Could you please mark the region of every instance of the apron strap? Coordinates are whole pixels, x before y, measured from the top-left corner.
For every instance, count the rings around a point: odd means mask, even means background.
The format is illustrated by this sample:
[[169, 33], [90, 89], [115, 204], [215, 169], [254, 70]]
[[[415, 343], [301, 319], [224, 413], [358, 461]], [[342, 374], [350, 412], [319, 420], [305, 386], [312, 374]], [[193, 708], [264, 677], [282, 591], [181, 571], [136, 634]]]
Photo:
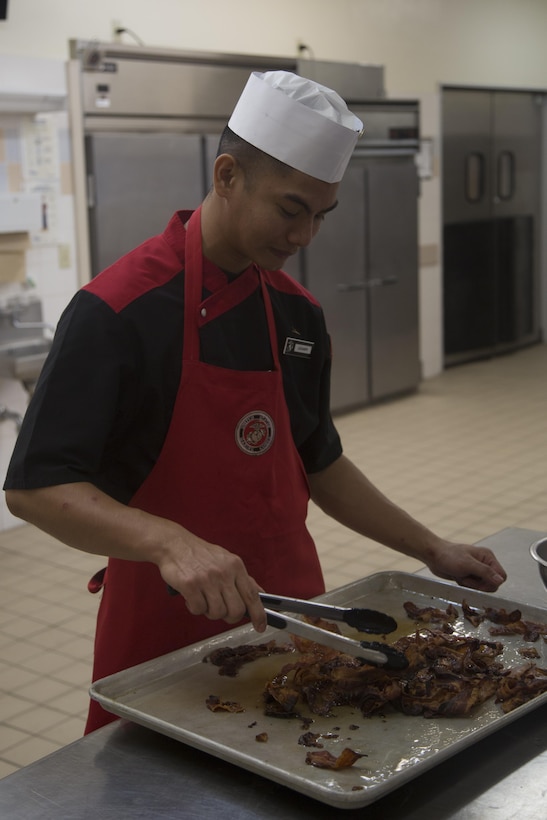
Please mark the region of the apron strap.
[[[202, 299], [203, 263], [201, 236], [201, 205], [192, 215], [187, 224], [187, 232], [185, 248], [185, 274], [184, 340], [183, 360], [199, 361], [199, 320], [198, 313]], [[273, 310], [263, 271], [258, 266], [254, 266], [258, 274], [266, 313], [272, 356], [275, 370], [280, 369], [277, 335]]]
[[201, 240], [201, 206], [193, 214], [187, 224], [187, 232], [185, 249], [184, 304], [184, 323], [183, 356], [185, 360], [199, 361], [199, 330], [197, 318], [197, 313], [202, 297], [203, 266]]
[[280, 371], [279, 351], [278, 348], [277, 333], [272, 305], [266, 282], [266, 278], [264, 272], [256, 266], [259, 275], [263, 299], [266, 313], [270, 343], [275, 370]]
[[107, 568], [105, 567], [95, 573], [89, 581], [87, 586], [89, 593], [95, 594], [102, 590], [105, 584], [106, 580]]

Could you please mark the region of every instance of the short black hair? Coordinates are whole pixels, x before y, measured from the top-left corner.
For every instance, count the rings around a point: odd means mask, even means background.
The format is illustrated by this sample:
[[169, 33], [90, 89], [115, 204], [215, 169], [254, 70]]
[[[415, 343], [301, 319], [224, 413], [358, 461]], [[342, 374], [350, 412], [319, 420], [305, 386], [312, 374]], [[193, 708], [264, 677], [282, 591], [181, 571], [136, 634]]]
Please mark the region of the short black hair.
[[246, 184], [252, 184], [259, 175], [273, 172], [282, 175], [286, 175], [292, 171], [291, 167], [254, 146], [234, 133], [227, 125], [220, 138], [217, 153], [217, 157], [223, 154], [229, 154], [234, 157], [244, 171]]

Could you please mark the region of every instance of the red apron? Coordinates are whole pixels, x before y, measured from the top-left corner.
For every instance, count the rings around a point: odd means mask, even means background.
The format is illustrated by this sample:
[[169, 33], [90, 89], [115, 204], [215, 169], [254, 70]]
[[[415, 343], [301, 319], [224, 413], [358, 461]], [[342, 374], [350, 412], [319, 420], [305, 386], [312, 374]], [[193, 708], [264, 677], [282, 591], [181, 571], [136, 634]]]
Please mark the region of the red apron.
[[[309, 494], [307, 478], [292, 437], [283, 387], [273, 310], [262, 271], [253, 266], [202, 302], [202, 266], [200, 210], [189, 220], [186, 240], [184, 329], [182, 373], [169, 430], [155, 466], [131, 501], [130, 505], [177, 522], [194, 533], [241, 556], [250, 575], [268, 592], [309, 599], [324, 591], [324, 583], [315, 546], [305, 524]], [[182, 596], [170, 596], [156, 565], [110, 558], [104, 579], [102, 596], [97, 620], [93, 681], [231, 628], [227, 623], [189, 614]], [[199, 327], [227, 311], [257, 288], [261, 286], [274, 362], [273, 371], [236, 371], [206, 364], [199, 360]], [[116, 719], [92, 700], [85, 733]]]

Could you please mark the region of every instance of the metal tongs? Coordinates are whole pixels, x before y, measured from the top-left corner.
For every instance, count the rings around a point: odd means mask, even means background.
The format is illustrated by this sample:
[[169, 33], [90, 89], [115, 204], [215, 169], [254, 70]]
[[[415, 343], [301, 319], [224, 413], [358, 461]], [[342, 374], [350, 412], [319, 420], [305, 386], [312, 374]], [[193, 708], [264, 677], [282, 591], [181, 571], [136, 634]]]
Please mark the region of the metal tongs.
[[311, 601], [259, 593], [260, 598], [265, 608], [268, 625], [278, 629], [285, 629], [291, 633], [373, 664], [395, 669], [405, 669], [408, 665], [408, 661], [404, 654], [385, 643], [377, 642], [357, 641], [274, 611], [269, 608], [303, 614], [313, 617], [325, 618], [344, 622], [360, 631], [382, 634], [394, 631], [397, 627], [396, 620], [383, 613], [366, 609], [338, 607]]
[[[274, 595], [259, 593], [266, 615], [268, 625], [281, 630], [285, 629], [290, 633], [332, 648], [372, 664], [394, 669], [405, 669], [408, 665], [408, 661], [404, 654], [385, 643], [377, 642], [357, 641], [272, 610], [280, 610], [307, 615], [313, 617], [342, 621], [362, 632], [377, 634], [387, 634], [397, 629], [397, 623], [392, 617], [380, 612], [366, 609], [338, 607], [317, 602]], [[169, 594], [177, 596], [178, 591], [167, 585]]]
[[381, 635], [391, 633], [397, 629], [397, 623], [394, 618], [384, 613], [370, 609], [341, 607], [318, 602], [263, 593], [258, 593], [264, 607], [278, 611], [283, 611], [344, 622], [358, 631]]

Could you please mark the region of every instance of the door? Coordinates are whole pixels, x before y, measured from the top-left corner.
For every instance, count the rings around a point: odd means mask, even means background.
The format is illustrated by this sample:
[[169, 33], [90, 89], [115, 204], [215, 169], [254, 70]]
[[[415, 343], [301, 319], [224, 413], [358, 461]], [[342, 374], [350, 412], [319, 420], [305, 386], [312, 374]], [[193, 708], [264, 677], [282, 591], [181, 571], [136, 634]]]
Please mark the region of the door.
[[418, 179], [413, 156], [369, 160], [365, 170], [368, 223], [368, 255], [367, 278], [369, 345], [369, 380], [371, 398], [378, 399], [415, 389], [420, 380], [418, 309], [418, 230], [417, 213]]
[[417, 388], [420, 376], [418, 315], [417, 208], [418, 184], [413, 155], [393, 157], [387, 153], [380, 157], [355, 156], [351, 161], [339, 189], [337, 210], [328, 215], [319, 233], [305, 253], [306, 281], [311, 291], [322, 304], [332, 339], [333, 353], [331, 404], [333, 410], [343, 410]]
[[536, 311], [539, 272], [538, 268], [540, 183], [541, 95], [528, 93], [466, 89], [445, 89], [443, 93], [443, 186], [444, 338], [445, 362], [449, 364], [513, 348], [537, 338], [539, 321]]
[[92, 274], [96, 274], [148, 238], [162, 231], [175, 211], [181, 209], [193, 209], [199, 205], [204, 195], [203, 167], [201, 137], [193, 134], [125, 132], [92, 134], [86, 137], [87, 166], [89, 178], [89, 219]]
[[540, 204], [541, 95], [514, 92], [492, 93], [493, 122], [492, 147], [492, 177], [495, 181], [493, 193], [493, 214], [497, 232], [496, 241], [499, 288], [499, 320], [498, 329], [499, 341], [502, 345], [531, 340], [538, 336], [539, 314], [535, 309], [538, 303], [539, 273]]

